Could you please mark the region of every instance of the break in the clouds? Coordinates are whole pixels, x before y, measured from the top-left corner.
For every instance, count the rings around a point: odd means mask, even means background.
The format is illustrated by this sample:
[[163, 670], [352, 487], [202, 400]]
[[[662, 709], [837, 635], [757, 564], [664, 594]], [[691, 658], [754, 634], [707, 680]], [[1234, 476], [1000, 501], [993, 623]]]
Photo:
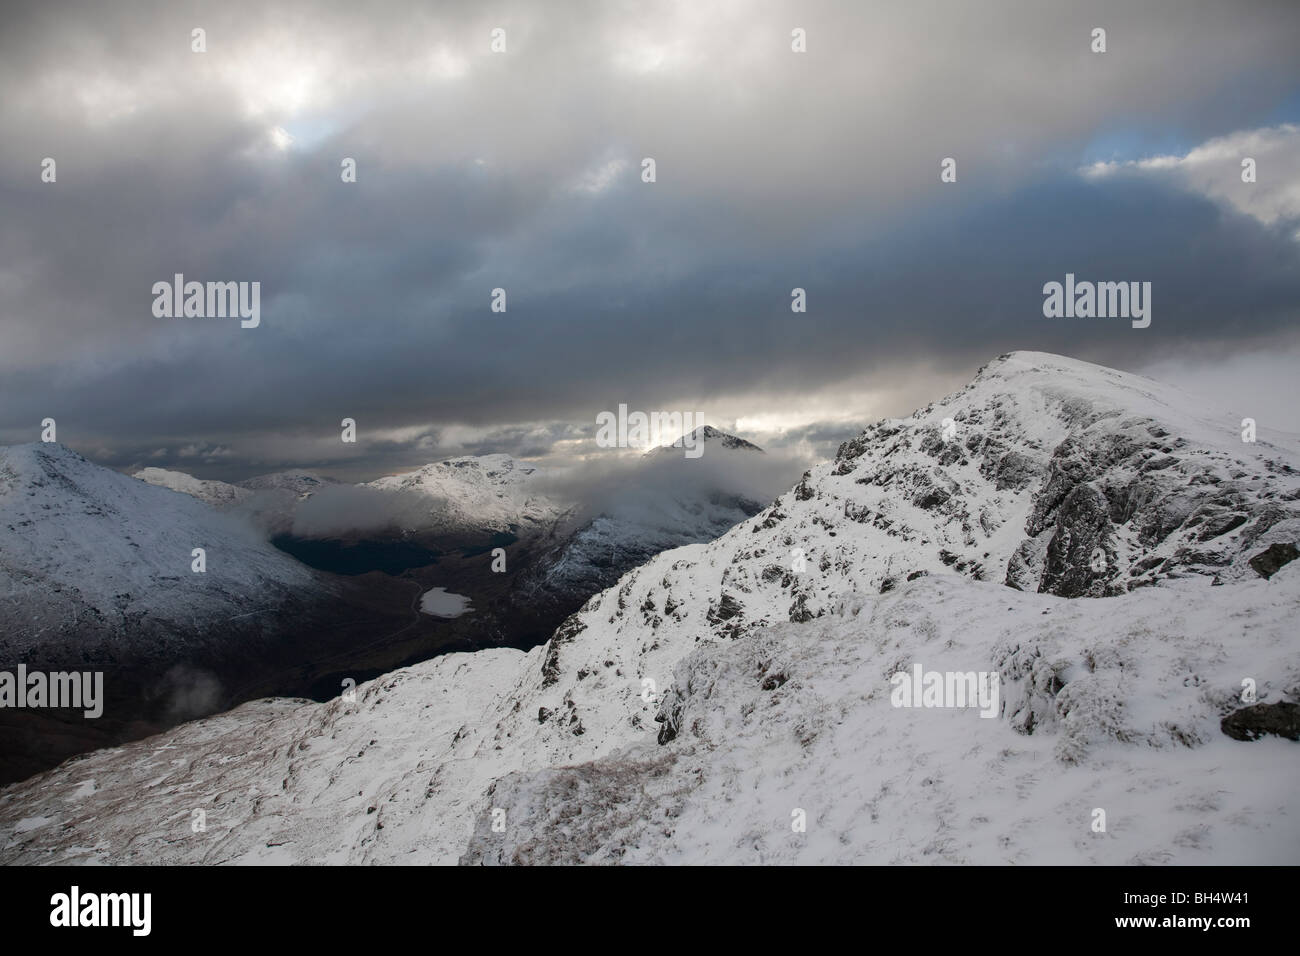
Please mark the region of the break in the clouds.
[[[0, 442], [33, 441], [45, 416], [58, 420], [60, 439], [109, 464], [172, 466], [224, 478], [301, 464], [362, 478], [454, 454], [497, 452], [558, 459], [592, 454], [596, 414], [613, 408], [690, 408], [763, 444], [819, 457], [871, 418], [908, 411], [963, 381], [984, 360], [1012, 348], [1045, 349], [1128, 368], [1164, 367], [1199, 355], [1250, 356], [1294, 344], [1300, 246], [1300, 77], [1294, 54], [1300, 7], [1281, 3], [592, 3], [238, 3], [8, 4], [0, 50]], [[1141, 331], [1120, 322], [1044, 319], [1041, 287], [1065, 276], [1153, 283], [1153, 325]], [[261, 282], [261, 325], [243, 330], [237, 319], [155, 318], [151, 286], [179, 274], [202, 281]], [[339, 443], [342, 418], [358, 421], [358, 443]], [[794, 287], [806, 289], [807, 313], [790, 312]], [[956, 182], [939, 181], [943, 158], [956, 159]], [[1094, 27], [1107, 30], [1107, 52], [1091, 52]], [[1256, 182], [1241, 182], [1242, 158], [1256, 159]], [[490, 311], [494, 288], [507, 290], [507, 312]], [[806, 31], [807, 53], [791, 51], [792, 29]], [[343, 159], [356, 160], [356, 183], [341, 181]], [[205, 30], [206, 53], [191, 52], [193, 29]], [[491, 52], [493, 29], [505, 29], [506, 52]], [[43, 159], [56, 160], [56, 182], [41, 181]], [[656, 182], [642, 182], [644, 158], [655, 159]]]
[[[1161, 155], [1119, 162], [1099, 161], [1086, 169], [1084, 174], [1095, 177], [1141, 176], [1152, 182], [1172, 183], [1191, 192], [1203, 195], [1229, 208], [1249, 216], [1267, 226], [1300, 223], [1300, 128], [1292, 123], [1274, 127], [1242, 131], [1208, 141], [1183, 155]], [[1254, 188], [1242, 188], [1243, 163], [1252, 169]], [[1259, 172], [1261, 165], [1267, 175], [1261, 178]], [[1299, 232], [1292, 237], [1300, 240]]]

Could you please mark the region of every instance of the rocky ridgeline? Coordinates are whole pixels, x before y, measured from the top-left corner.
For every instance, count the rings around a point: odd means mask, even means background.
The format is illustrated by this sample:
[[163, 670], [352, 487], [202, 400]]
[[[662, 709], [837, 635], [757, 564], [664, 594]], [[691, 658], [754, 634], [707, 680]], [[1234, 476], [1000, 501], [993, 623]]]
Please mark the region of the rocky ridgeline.
[[650, 726], [643, 702], [625, 694], [618, 675], [650, 675], [662, 686], [677, 657], [697, 645], [736, 639], [779, 624], [811, 622], [838, 611], [847, 595], [883, 595], [927, 575], [946, 574], [1062, 597], [1115, 596], [1149, 585], [1257, 581], [1300, 543], [1300, 524], [1293, 509], [1300, 485], [1295, 449], [1284, 443], [1243, 443], [1237, 418], [1204, 408], [1188, 395], [1144, 378], [1042, 353], [1011, 353], [990, 363], [962, 390], [908, 418], [881, 421], [841, 447], [836, 459], [808, 471], [796, 487], [749, 520], [709, 544], [662, 553], [590, 601], [555, 633], [541, 661], [541, 687], [560, 699], [540, 701], [570, 733], [589, 735], [616, 714], [633, 726]]

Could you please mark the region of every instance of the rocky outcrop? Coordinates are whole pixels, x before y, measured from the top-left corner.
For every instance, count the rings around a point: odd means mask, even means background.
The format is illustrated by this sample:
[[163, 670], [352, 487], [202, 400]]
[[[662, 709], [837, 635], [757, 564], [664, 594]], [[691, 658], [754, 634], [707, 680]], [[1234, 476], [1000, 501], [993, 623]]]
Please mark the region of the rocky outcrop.
[[1249, 564], [1261, 577], [1270, 578], [1283, 566], [1300, 556], [1300, 550], [1292, 543], [1274, 543], [1264, 551], [1250, 558]]
[[1258, 703], [1233, 712], [1222, 720], [1221, 727], [1224, 734], [1236, 740], [1245, 741], [1257, 740], [1268, 733], [1294, 741], [1300, 741], [1300, 704], [1280, 701], [1271, 703]]
[[1084, 483], [1072, 488], [1057, 510], [1056, 527], [1048, 544], [1039, 590], [1064, 597], [1103, 596], [1110, 591], [1108, 583], [1113, 576], [1112, 564], [1114, 552], [1112, 528], [1105, 496], [1090, 484]]

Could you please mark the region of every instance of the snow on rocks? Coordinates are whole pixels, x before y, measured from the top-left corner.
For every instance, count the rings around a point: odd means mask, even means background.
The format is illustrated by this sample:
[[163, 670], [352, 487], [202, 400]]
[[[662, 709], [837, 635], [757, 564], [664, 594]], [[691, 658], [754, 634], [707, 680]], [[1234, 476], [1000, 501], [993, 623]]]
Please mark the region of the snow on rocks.
[[[1300, 538], [1296, 439], [1273, 434], [1244, 445], [1232, 417], [1141, 377], [1040, 353], [1012, 353], [989, 364], [968, 387], [910, 417], [876, 423], [760, 513], [713, 541], [661, 553], [590, 600], [539, 649], [440, 657], [363, 685], [355, 703], [260, 702], [115, 751], [102, 751], [0, 792], [0, 862], [144, 862], [333, 862], [1296, 862], [1292, 742], [1273, 736], [1233, 741], [1219, 727], [1240, 708], [1246, 678], [1266, 704], [1296, 699], [1300, 685], [1291, 632], [1300, 598], [1300, 565], [1280, 559]], [[889, 677], [912, 666], [1002, 673], [1001, 715], [891, 707]], [[207, 835], [176, 837], [182, 812], [207, 801], [227, 814]], [[18, 834], [17, 819], [48, 815], [59, 823]], [[96, 789], [69, 809], [67, 798], [93, 777]], [[1092, 831], [1093, 810], [1106, 810], [1108, 830]], [[1250, 564], [1269, 549], [1268, 576]]]

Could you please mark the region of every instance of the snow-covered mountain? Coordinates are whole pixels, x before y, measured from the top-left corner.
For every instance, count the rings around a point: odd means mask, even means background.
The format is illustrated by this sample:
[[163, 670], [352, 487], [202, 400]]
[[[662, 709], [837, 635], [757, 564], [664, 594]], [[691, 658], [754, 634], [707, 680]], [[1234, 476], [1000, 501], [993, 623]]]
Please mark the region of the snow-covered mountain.
[[[542, 648], [442, 656], [361, 686], [354, 702], [260, 701], [137, 744], [95, 754], [0, 792], [0, 862], [648, 862], [1300, 863], [1293, 769], [1300, 677], [1293, 625], [1300, 607], [1300, 476], [1294, 435], [1242, 443], [1239, 419], [1155, 382], [1056, 356], [1016, 352], [992, 362], [964, 389], [908, 418], [877, 423], [761, 512], [713, 541], [663, 552], [587, 602]], [[998, 713], [892, 707], [890, 677], [918, 665], [937, 671], [996, 671], [1002, 679]], [[207, 833], [190, 832], [196, 794], [210, 802]]]
[[538, 491], [535, 486], [540, 473], [536, 467], [516, 460], [504, 453], [482, 456], [464, 456], [426, 465], [410, 473], [379, 478], [363, 486], [377, 489], [420, 493], [431, 499], [427, 526], [415, 530], [430, 530], [446, 533], [466, 530], [520, 533], [526, 534], [549, 525], [562, 515], [565, 509]]
[[214, 508], [195, 497], [210, 485], [180, 493], [94, 464], [59, 443], [37, 443], [0, 448], [0, 662], [42, 670], [89, 669], [105, 671], [106, 714], [96, 721], [79, 721], [43, 736], [24, 726], [60, 716], [37, 711], [0, 711], [8, 735], [0, 759], [0, 779], [88, 746], [142, 733], [215, 708], [257, 690], [310, 640], [326, 658], [332, 641], [356, 640], [351, 629], [368, 624], [371, 629], [409, 617], [405, 608], [375, 611], [333, 579], [311, 570], [269, 544], [261, 531], [234, 513]]
[[240, 488], [255, 492], [264, 491], [282, 491], [291, 493], [297, 498], [305, 498], [327, 486], [340, 484], [337, 480], [314, 472], [289, 470], [256, 476], [237, 483]]
[[308, 497], [323, 487], [340, 484], [336, 480], [313, 472], [287, 471], [256, 476], [233, 484], [217, 480], [201, 479], [184, 472], [153, 467], [148, 467], [135, 472], [133, 477], [157, 486], [184, 493], [217, 507], [228, 507], [246, 502], [258, 492], [287, 494], [290, 501]]
[[[0, 448], [0, 606], [4, 624], [0, 653], [8, 658], [39, 651], [55, 658], [62, 647], [74, 656], [103, 644], [120, 650], [128, 632], [146, 628], [159, 636], [166, 632], [180, 637], [292, 598], [307, 599], [321, 586], [317, 576], [264, 541], [254, 529], [201, 503], [192, 493], [178, 493], [93, 464], [61, 444], [37, 443]], [[205, 571], [193, 571], [195, 548], [205, 550]]]
[[216, 480], [199, 479], [187, 473], [154, 467], [148, 467], [134, 473], [133, 477], [153, 485], [184, 493], [213, 506], [220, 507], [235, 505], [251, 497], [253, 492], [246, 488]]

